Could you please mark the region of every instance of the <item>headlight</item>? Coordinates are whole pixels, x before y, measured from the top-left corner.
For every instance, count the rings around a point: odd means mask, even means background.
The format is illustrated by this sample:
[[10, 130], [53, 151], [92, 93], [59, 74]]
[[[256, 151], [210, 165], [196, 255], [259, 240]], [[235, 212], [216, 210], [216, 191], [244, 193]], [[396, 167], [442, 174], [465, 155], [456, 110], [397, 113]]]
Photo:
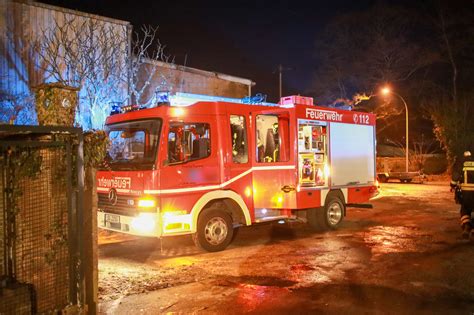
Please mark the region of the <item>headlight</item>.
[[155, 228], [156, 224], [156, 215], [151, 213], [140, 213], [139, 216], [132, 219], [131, 223], [131, 227], [132, 229], [142, 233], [148, 233], [152, 232]]

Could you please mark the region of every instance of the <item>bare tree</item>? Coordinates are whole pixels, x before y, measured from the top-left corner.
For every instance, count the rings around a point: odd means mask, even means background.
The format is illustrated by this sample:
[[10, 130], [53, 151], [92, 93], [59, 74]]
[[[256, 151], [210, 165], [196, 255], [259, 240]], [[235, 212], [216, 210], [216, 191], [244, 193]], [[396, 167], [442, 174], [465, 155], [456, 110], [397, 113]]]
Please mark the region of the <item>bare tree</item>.
[[[425, 104], [425, 109], [434, 125], [434, 133], [441, 146], [446, 152], [450, 166], [454, 163], [456, 157], [461, 157], [464, 150], [474, 150], [474, 124], [472, 124], [474, 117], [474, 109], [471, 105], [474, 99], [474, 94], [467, 94], [460, 97], [458, 96], [457, 102], [455, 103], [445, 95], [439, 95], [438, 99], [433, 99]], [[466, 121], [471, 122], [466, 124]]]
[[425, 98], [424, 107], [426, 114], [434, 124], [434, 134], [447, 154], [449, 164], [452, 165], [456, 159], [462, 156], [464, 150], [474, 150], [474, 110], [472, 106], [474, 99], [472, 88], [474, 64], [472, 57], [474, 50], [474, 43], [472, 39], [474, 35], [474, 12], [465, 9], [466, 5], [473, 4], [468, 1], [451, 2], [439, 1], [430, 16], [433, 29], [438, 36], [437, 42], [441, 61], [438, 66], [443, 70], [437, 80], [433, 82], [428, 94]]
[[[426, 162], [429, 156], [430, 155], [435, 153], [435, 140], [426, 140], [423, 134], [419, 138], [412, 142], [412, 148], [410, 149], [409, 158], [409, 164], [417, 170], [422, 171], [424, 170]], [[406, 148], [405, 144], [399, 141], [393, 141], [391, 140], [387, 142], [395, 147], [399, 150], [401, 156], [405, 156], [406, 152]]]
[[4, 122], [12, 124], [16, 123], [19, 124], [30, 124], [35, 121], [34, 112], [34, 97], [29, 93], [13, 93], [5, 89], [0, 89], [0, 122]]
[[[61, 83], [66, 85], [80, 88], [80, 103], [78, 119], [85, 128], [101, 128], [110, 110], [111, 104], [117, 102], [122, 103], [135, 102], [148, 103], [141, 98], [145, 90], [150, 87], [158, 75], [156, 66], [152, 61], [160, 61], [169, 62], [170, 57], [165, 54], [165, 48], [160, 42], [157, 36], [158, 27], [143, 26], [140, 31], [135, 33], [133, 41], [129, 42], [129, 30], [126, 25], [118, 25], [91, 18], [87, 19], [79, 18], [65, 13], [63, 18], [54, 21], [53, 26], [43, 31], [43, 35], [36, 42], [36, 49], [41, 61], [40, 66], [47, 80]], [[158, 74], [164, 78], [166, 74]]]
[[19, 124], [32, 124], [36, 123], [36, 118], [34, 104], [34, 96], [29, 88], [42, 82], [44, 75], [40, 68], [36, 66], [37, 52], [31, 35], [22, 28], [8, 21], [6, 26], [6, 31], [4, 36], [0, 37], [1, 44], [4, 48], [2, 56], [5, 62], [1, 68], [0, 79], [0, 122], [14, 123]]
[[68, 14], [63, 14], [62, 18], [53, 20], [52, 26], [42, 31], [42, 35], [36, 41], [36, 50], [40, 61], [38, 65], [45, 74], [46, 81], [57, 82], [70, 86], [80, 88], [80, 104], [78, 112], [79, 122], [86, 128], [100, 128], [109, 112], [109, 102], [114, 101], [122, 101], [126, 96], [127, 68], [129, 55], [127, 29], [126, 25], [116, 25], [92, 18], [84, 19]]
[[315, 78], [312, 90], [317, 99], [325, 103], [329, 103], [338, 98], [351, 99], [357, 93], [374, 93], [379, 87], [387, 82], [394, 84], [399, 84], [408, 80], [420, 69], [430, 64], [435, 56], [430, 54], [420, 45], [415, 41], [411, 39], [412, 31], [409, 26], [413, 23], [413, 19], [408, 11], [403, 9], [377, 5], [365, 11], [354, 12], [340, 16], [330, 23], [315, 44], [315, 53], [319, 66], [315, 74]]
[[142, 26], [139, 32], [135, 32], [132, 42], [132, 55], [130, 69], [130, 101], [142, 105], [148, 105], [152, 100], [153, 96], [147, 99], [145, 96], [147, 89], [155, 89], [160, 85], [164, 85], [164, 88], [170, 88], [170, 75], [162, 72], [158, 73], [158, 67], [154, 61], [160, 61], [168, 63], [174, 63], [174, 59], [169, 55], [165, 53], [165, 46], [161, 44], [157, 36], [158, 27], [146, 26]]

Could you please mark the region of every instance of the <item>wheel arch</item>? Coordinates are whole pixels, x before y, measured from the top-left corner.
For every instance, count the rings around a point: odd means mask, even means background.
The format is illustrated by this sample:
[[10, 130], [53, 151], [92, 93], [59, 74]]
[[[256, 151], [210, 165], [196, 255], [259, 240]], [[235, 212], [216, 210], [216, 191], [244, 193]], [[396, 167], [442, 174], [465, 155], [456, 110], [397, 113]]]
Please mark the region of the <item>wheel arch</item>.
[[334, 189], [327, 191], [327, 193], [325, 196], [324, 200], [322, 200], [322, 206], [325, 206], [328, 199], [329, 198], [333, 196], [335, 196], [339, 198], [342, 202], [344, 207], [344, 217], [346, 214], [346, 210], [347, 212], [346, 206], [348, 199], [348, 192], [347, 188], [344, 188], [340, 189]]
[[233, 191], [229, 190], [215, 190], [207, 193], [200, 197], [200, 199], [196, 202], [191, 211], [191, 226], [190, 228], [192, 233], [195, 233], [197, 229], [197, 223], [200, 213], [205, 209], [212, 204], [216, 202], [223, 202], [230, 213], [234, 222], [236, 221], [246, 225], [251, 225], [251, 218], [250, 213], [247, 206], [241, 196]]

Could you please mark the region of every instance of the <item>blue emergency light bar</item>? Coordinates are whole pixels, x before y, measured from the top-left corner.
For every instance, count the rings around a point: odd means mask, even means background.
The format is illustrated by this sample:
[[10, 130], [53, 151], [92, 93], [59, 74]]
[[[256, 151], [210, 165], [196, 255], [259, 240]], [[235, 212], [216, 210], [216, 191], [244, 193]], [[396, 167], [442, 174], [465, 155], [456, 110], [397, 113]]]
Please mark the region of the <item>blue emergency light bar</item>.
[[147, 108], [145, 106], [135, 105], [131, 105], [121, 106], [117, 104], [113, 104], [112, 107], [110, 114], [111, 115], [119, 114], [143, 109]]
[[[152, 107], [167, 106], [175, 106], [180, 107], [193, 105], [197, 102], [225, 102], [243, 104], [276, 107], [291, 107], [295, 104], [313, 105], [313, 99], [309, 97], [293, 96], [285, 97], [280, 100], [280, 104], [266, 102], [266, 95], [258, 93], [254, 96], [249, 96], [242, 98], [233, 98], [227, 97], [206, 95], [202, 94], [186, 93], [178, 92], [172, 95], [167, 91], [156, 91], [156, 102], [154, 106], [148, 107], [144, 105], [133, 105], [121, 106], [117, 104], [113, 104], [112, 107], [111, 115], [144, 109]], [[318, 105], [320, 106], [351, 110], [352, 108], [348, 108], [340, 106], [332, 106]]]
[[178, 92], [174, 95], [170, 95], [170, 102], [172, 106], [188, 106], [200, 101], [213, 102], [224, 102], [244, 104], [251, 104], [265, 106], [278, 106], [278, 104], [270, 103], [265, 101], [266, 97], [261, 94], [251, 97], [237, 98], [233, 98], [218, 96], [213, 96], [201, 94], [185, 93]]

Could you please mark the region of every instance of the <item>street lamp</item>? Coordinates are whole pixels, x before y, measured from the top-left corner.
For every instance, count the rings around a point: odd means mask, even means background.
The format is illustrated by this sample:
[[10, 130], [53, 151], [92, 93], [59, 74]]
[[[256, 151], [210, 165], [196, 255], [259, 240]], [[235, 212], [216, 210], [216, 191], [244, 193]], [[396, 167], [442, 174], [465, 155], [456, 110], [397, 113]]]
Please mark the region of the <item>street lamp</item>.
[[409, 154], [409, 130], [408, 113], [408, 109], [407, 104], [403, 97], [397, 93], [392, 91], [389, 87], [385, 87], [381, 89], [381, 94], [386, 95], [392, 94], [400, 98], [404, 104], [406, 113], [406, 162], [405, 160], [406, 167], [406, 171], [408, 174], [408, 170], [409, 160], [408, 158]]

